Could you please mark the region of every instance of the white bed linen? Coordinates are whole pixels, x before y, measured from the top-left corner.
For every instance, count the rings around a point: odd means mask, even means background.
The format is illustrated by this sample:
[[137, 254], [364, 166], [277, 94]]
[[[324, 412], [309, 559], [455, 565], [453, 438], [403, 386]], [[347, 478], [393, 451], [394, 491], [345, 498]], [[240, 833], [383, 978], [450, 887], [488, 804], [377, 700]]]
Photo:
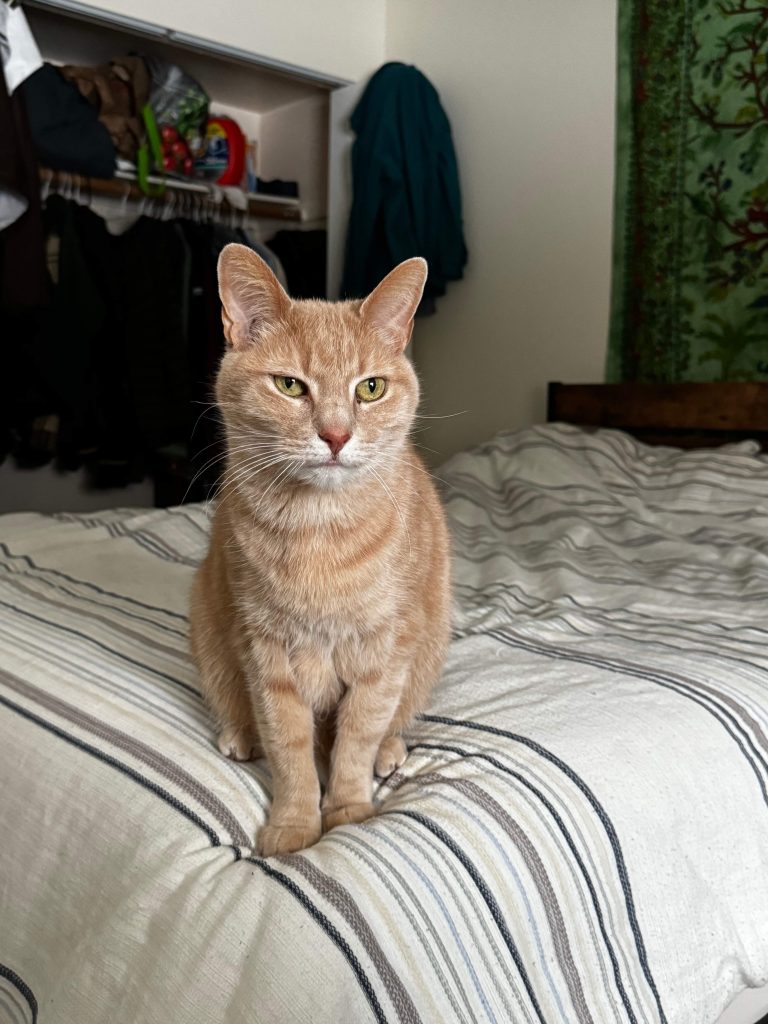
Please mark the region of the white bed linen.
[[615, 432], [588, 433], [556, 425], [501, 436], [440, 470], [455, 542], [457, 630], [446, 669], [428, 713], [410, 732], [408, 761], [377, 793], [379, 816], [367, 824], [337, 829], [300, 855], [263, 861], [251, 847], [268, 809], [271, 782], [264, 762], [238, 766], [219, 757], [186, 646], [186, 602], [192, 571], [206, 549], [207, 521], [203, 507], [79, 516], [12, 515], [0, 520], [0, 1021], [48, 1024], [237, 1024], [496, 1021], [572, 1024], [710, 1024], [739, 990], [768, 983], [768, 664], [765, 609], [768, 592], [768, 465], [748, 444], [712, 453], [648, 449]]

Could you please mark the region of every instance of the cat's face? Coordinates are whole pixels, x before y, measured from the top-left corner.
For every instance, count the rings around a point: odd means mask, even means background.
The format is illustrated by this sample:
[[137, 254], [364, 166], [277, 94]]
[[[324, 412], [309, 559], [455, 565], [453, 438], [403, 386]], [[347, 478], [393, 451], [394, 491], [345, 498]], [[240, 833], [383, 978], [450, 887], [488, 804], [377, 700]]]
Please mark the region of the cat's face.
[[329, 303], [318, 301], [291, 302], [263, 260], [245, 246], [230, 245], [223, 250], [218, 267], [224, 323], [230, 347], [222, 362], [216, 392], [227, 428], [229, 450], [238, 471], [255, 481], [282, 472], [284, 481], [291, 479], [325, 489], [336, 489], [360, 480], [363, 476], [396, 470], [402, 447], [411, 427], [419, 396], [417, 378], [403, 351], [411, 334], [413, 314], [420, 300], [427, 270], [423, 260], [410, 260], [396, 268], [364, 302]]

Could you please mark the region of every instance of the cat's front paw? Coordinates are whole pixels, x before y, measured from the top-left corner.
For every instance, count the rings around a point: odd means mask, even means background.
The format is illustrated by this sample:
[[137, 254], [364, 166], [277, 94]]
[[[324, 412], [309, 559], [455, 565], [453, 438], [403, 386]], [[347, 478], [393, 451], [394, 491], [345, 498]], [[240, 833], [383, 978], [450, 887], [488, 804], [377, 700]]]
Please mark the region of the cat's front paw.
[[323, 832], [327, 832], [338, 825], [362, 822], [374, 816], [375, 812], [372, 802], [353, 803], [336, 807], [324, 808], [322, 815]]
[[293, 853], [311, 846], [318, 841], [322, 833], [319, 817], [316, 821], [312, 820], [288, 825], [272, 825], [268, 824], [262, 827], [257, 837], [257, 853], [263, 857], [271, 857], [276, 855]]

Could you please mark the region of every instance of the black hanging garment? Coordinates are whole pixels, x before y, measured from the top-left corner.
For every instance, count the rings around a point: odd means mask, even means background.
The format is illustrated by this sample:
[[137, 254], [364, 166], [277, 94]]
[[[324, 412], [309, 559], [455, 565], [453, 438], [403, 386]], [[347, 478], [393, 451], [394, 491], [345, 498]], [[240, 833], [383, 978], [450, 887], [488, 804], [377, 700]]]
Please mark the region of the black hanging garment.
[[185, 446], [192, 424], [187, 337], [187, 319], [190, 263], [189, 251], [181, 228], [174, 222], [143, 217], [116, 240], [117, 258], [114, 269], [125, 338], [126, 386], [134, 408], [141, 440], [147, 452], [156, 452], [171, 446]]
[[[9, 97], [4, 74], [0, 72], [0, 187], [27, 201], [25, 211], [0, 232], [0, 462], [18, 443], [17, 422], [32, 422], [36, 411], [52, 404], [51, 396], [45, 394], [35, 369], [30, 340], [36, 329], [40, 310], [50, 300], [50, 283], [46, 268], [44, 234], [41, 209], [39, 176], [23, 102], [18, 89]], [[41, 458], [33, 456], [33, 465], [50, 459], [49, 452]]]
[[322, 299], [327, 297], [326, 274], [327, 231], [320, 229], [307, 231], [295, 230], [280, 230], [266, 244], [277, 255], [284, 269], [290, 295], [298, 299]]
[[44, 240], [41, 213], [39, 173], [22, 92], [25, 82], [9, 97], [3, 73], [0, 69], [0, 186], [21, 195], [27, 202], [27, 210], [0, 233], [0, 310], [26, 308], [44, 305], [50, 297], [49, 282], [45, 266]]
[[116, 165], [116, 150], [108, 131], [99, 119], [97, 110], [82, 96], [76, 85], [66, 80], [58, 69], [45, 63], [18, 87], [25, 101], [35, 151], [42, 165], [51, 168], [74, 172], [93, 177], [108, 178], [114, 176]]

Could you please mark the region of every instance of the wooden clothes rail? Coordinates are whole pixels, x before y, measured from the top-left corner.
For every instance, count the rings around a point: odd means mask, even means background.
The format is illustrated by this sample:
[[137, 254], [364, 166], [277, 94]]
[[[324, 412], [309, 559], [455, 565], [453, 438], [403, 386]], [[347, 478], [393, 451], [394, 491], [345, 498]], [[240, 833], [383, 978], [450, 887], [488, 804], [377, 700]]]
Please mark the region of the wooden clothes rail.
[[294, 221], [300, 221], [303, 217], [299, 200], [250, 194], [246, 196], [246, 208], [242, 209], [229, 203], [225, 195], [220, 201], [214, 200], [212, 188], [204, 183], [192, 181], [188, 182], [168, 178], [150, 177], [149, 182], [154, 185], [165, 183], [165, 192], [159, 196], [148, 196], [138, 187], [135, 178], [121, 172], [114, 178], [108, 179], [94, 178], [74, 173], [40, 168], [40, 178], [44, 189], [69, 190], [81, 196], [93, 196], [125, 201], [144, 201], [154, 204], [176, 204], [181, 215], [186, 201], [191, 204], [199, 200], [212, 211], [225, 212], [248, 217]]

